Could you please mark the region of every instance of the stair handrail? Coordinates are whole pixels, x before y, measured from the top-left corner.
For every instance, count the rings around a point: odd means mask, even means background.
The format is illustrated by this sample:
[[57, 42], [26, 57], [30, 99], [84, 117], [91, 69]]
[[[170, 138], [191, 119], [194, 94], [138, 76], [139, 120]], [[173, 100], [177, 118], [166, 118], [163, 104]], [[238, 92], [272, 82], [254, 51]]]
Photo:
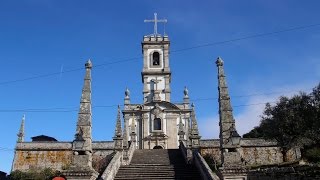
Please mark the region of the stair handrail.
[[122, 151], [117, 151], [115, 155], [110, 162], [106, 168], [101, 176], [102, 179], [105, 180], [113, 180], [115, 177], [121, 165], [122, 157]]
[[126, 160], [122, 163], [125, 165], [129, 165], [132, 159], [134, 152], [136, 148], [136, 146], [134, 142], [131, 142], [128, 149], [126, 153]]
[[211, 169], [207, 163], [198, 151], [194, 151], [193, 154], [193, 162], [194, 164], [200, 172], [202, 179], [207, 180], [218, 180], [220, 179]]
[[189, 163], [188, 160], [187, 153], [187, 149], [184, 142], [183, 141], [179, 141], [180, 144], [179, 147], [180, 150], [186, 163], [188, 164]]

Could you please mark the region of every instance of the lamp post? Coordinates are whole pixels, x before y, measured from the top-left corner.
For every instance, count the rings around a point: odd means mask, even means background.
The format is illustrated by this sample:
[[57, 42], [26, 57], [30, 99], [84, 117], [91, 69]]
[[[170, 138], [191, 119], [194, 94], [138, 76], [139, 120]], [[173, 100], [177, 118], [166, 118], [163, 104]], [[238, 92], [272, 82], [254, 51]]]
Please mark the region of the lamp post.
[[232, 145], [236, 146], [240, 145], [240, 143], [241, 137], [235, 129], [234, 128], [231, 132], [230, 138], [231, 140]]

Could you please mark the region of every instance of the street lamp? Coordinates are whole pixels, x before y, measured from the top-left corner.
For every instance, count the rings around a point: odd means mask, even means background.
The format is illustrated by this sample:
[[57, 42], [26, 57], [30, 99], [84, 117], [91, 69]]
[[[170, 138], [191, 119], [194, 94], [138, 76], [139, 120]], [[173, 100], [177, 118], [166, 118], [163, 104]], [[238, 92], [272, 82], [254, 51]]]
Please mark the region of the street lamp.
[[232, 145], [239, 145], [240, 143], [240, 141], [241, 137], [235, 129], [234, 128], [231, 132], [231, 136], [230, 137]]

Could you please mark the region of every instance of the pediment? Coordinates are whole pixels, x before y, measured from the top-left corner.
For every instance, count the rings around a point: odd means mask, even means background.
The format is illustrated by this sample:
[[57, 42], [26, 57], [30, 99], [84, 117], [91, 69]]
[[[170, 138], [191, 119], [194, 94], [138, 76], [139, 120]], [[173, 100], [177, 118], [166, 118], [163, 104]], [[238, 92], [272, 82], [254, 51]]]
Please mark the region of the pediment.
[[144, 106], [150, 106], [154, 107], [152, 109], [152, 111], [162, 111], [166, 109], [167, 110], [180, 110], [180, 108], [174, 104], [170, 102], [164, 101], [161, 101], [157, 102], [153, 102], [145, 103]]

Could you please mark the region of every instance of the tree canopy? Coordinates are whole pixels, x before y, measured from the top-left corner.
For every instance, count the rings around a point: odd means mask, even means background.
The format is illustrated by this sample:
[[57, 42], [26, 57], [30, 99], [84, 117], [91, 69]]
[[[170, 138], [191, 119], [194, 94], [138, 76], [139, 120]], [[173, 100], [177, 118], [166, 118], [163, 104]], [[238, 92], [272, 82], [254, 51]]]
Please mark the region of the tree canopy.
[[273, 139], [277, 141], [284, 151], [286, 151], [292, 147], [299, 147], [303, 149], [313, 147], [320, 147], [320, 83], [314, 88], [313, 88], [312, 92], [308, 94], [304, 92], [300, 92], [299, 94], [289, 97], [281, 96], [274, 106], [269, 103], [266, 104], [264, 111], [261, 117], [260, 125], [251, 130], [249, 133], [243, 135], [244, 138], [256, 138]]

